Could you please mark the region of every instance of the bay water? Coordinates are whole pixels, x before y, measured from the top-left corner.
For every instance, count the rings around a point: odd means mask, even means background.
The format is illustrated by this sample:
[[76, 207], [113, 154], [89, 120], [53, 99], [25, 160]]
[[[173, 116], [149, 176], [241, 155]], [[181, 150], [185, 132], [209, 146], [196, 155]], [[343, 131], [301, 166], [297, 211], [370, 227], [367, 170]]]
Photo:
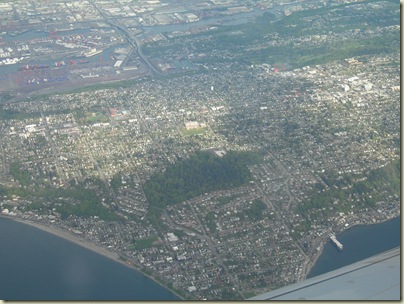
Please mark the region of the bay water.
[[[122, 264], [91, 251], [71, 242], [31, 226], [0, 216], [0, 299], [13, 300], [180, 300], [177, 296], [142, 274]], [[329, 242], [325, 245], [324, 250], [309, 274], [309, 278], [336, 269], [399, 246], [401, 238], [400, 217], [393, 219], [380, 224], [355, 226], [337, 235], [338, 240], [344, 245], [344, 251], [339, 251]]]
[[71, 242], [31, 226], [5, 218], [0, 218], [0, 299], [9, 300], [180, 300], [177, 296], [142, 274], [118, 262], [105, 257]]
[[356, 225], [337, 235], [337, 239], [344, 245], [344, 249], [340, 252], [331, 242], [327, 242], [322, 253], [311, 270], [307, 277], [310, 278], [351, 264], [386, 251], [400, 246], [401, 238], [401, 216], [378, 224], [366, 225]]

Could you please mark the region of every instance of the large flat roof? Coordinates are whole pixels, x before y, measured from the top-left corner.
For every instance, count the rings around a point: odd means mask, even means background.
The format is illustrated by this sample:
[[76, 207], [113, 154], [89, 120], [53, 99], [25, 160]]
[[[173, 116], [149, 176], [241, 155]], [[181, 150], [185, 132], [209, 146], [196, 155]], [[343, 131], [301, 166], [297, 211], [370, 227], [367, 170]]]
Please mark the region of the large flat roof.
[[249, 300], [401, 300], [400, 261], [400, 247], [389, 251], [321, 275], [266, 293], [250, 298]]

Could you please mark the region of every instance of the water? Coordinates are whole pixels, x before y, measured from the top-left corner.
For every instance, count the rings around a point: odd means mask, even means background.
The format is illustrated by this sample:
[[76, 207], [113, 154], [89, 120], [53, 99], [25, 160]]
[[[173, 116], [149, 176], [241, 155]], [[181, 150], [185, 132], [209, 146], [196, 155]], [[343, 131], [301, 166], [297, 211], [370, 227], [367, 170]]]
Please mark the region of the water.
[[296, 4], [297, 2], [293, 3], [277, 5], [267, 9], [261, 9], [253, 8], [251, 11], [238, 13], [231, 15], [227, 15], [208, 18], [205, 18], [195, 22], [163, 25], [143, 26], [140, 28], [144, 31], [142, 35], [146, 36], [150, 35], [154, 35], [164, 33], [169, 33], [177, 31], [188, 31], [193, 28], [197, 28], [210, 25], [212, 26], [216, 25], [227, 26], [238, 25], [254, 21], [257, 17], [261, 16], [265, 13], [272, 13], [276, 21], [282, 17], [278, 14], [277, 15], [278, 10], [287, 8]]
[[[300, 1], [293, 2], [281, 4], [277, 4], [267, 9], [261, 9], [253, 8], [251, 11], [238, 13], [231, 15], [227, 15], [208, 18], [199, 20], [199, 21], [189, 23], [171, 24], [166, 25], [144, 26], [140, 28], [145, 32], [141, 35], [147, 36], [150, 35], [154, 35], [164, 33], [168, 33], [178, 31], [188, 31], [192, 29], [205, 26], [210, 25], [214, 26], [219, 24], [223, 26], [227, 26], [238, 25], [254, 21], [258, 17], [266, 13], [272, 13], [275, 19], [273, 20], [278, 20], [282, 18], [282, 13], [278, 15], [279, 11], [280, 11], [296, 5], [301, 5]], [[311, 2], [316, 3], [318, 0], [306, 0], [306, 4]]]
[[401, 234], [400, 217], [398, 217], [383, 223], [371, 225], [361, 225], [355, 226], [337, 235], [337, 239], [344, 245], [343, 251], [338, 251], [334, 245], [329, 242], [325, 245], [323, 252], [308, 275], [308, 278], [316, 276], [339, 268], [356, 262], [400, 246]]
[[177, 296], [140, 273], [121, 264], [66, 240], [60, 238], [31, 226], [27, 225], [4, 218], [0, 218], [0, 299], [15, 300], [180, 300]]
[[[29, 30], [21, 34], [13, 36], [8, 34], [3, 35], [3, 41], [7, 42], [14, 41], [23, 41], [27, 40], [27, 41], [35, 39], [45, 38], [49, 37], [49, 33], [50, 32]], [[85, 28], [87, 29], [80, 29], [66, 30], [58, 32], [57, 33], [58, 36], [64, 36], [80, 34], [83, 35], [90, 33], [90, 29]]]
[[140, 27], [144, 31], [143, 35], [154, 35], [163, 33], [167, 32], [168, 33], [178, 31], [188, 31], [192, 29], [209, 25], [218, 25], [216, 24], [225, 25], [236, 25], [246, 23], [254, 20], [258, 16], [262, 15], [266, 11], [262, 10], [254, 9], [249, 12], [238, 13], [233, 15], [213, 17], [199, 20], [199, 21], [189, 23], [185, 23], [162, 25], [146, 26]]
[[[67, 63], [71, 59], [85, 59], [89, 61], [89, 63], [98, 64], [108, 63], [110, 60], [110, 56], [116, 48], [124, 48], [128, 46], [128, 42], [117, 46], [115, 45], [104, 49], [102, 53], [90, 57], [86, 57], [77, 55], [67, 55], [66, 57], [57, 59], [47, 59], [46, 56], [40, 59], [35, 59], [25, 60], [16, 64], [0, 66], [0, 80], [7, 79], [16, 73], [18, 73], [18, 69], [28, 64], [37, 65], [49, 65], [49, 69], [55, 68], [55, 63], [63, 60]], [[12, 36], [5, 34], [2, 37], [4, 42], [19, 41], [23, 44], [30, 44], [31, 39], [32, 40], [50, 37], [48, 32], [30, 30], [21, 34], [16, 36]], [[56, 32], [58, 37], [81, 34], [79, 35], [91, 35], [91, 29], [87, 28], [86, 29], [64, 30], [66, 31]], [[86, 65], [80, 66], [79, 64], [78, 68], [88, 67]], [[65, 69], [67, 74], [69, 72]], [[59, 68], [64, 68], [63, 66]]]
[[[140, 273], [121, 264], [63, 239], [31, 226], [0, 217], [0, 299], [15, 300], [180, 300], [175, 295]], [[380, 224], [355, 226], [336, 236], [344, 245], [344, 250], [340, 252], [331, 243], [327, 243], [322, 254], [307, 277], [312, 277], [347, 265], [396, 247], [400, 245], [400, 216], [392, 220]]]
[[[282, 17], [276, 13], [277, 11], [294, 5], [298, 3], [298, 1], [291, 3], [277, 5], [265, 10], [254, 8], [249, 12], [244, 12], [235, 14], [202, 19], [196, 22], [176, 24], [149, 26], [144, 26], [140, 28], [144, 31], [141, 36], [145, 37], [158, 34], [179, 31], [188, 31], [192, 29], [209, 25], [218, 25], [218, 24], [226, 26], [237, 25], [251, 22], [266, 12], [273, 13], [276, 19], [280, 19]], [[4, 42], [18, 41], [22, 41], [29, 44], [29, 40], [45, 38], [49, 36], [48, 32], [30, 30], [16, 36], [12, 36], [7, 34], [1, 35]], [[27, 62], [25, 60], [23, 64], [18, 64], [3, 66], [0, 67], [0, 77], [5, 77], [6, 80], [12, 74], [17, 72], [20, 67], [28, 63], [48, 65], [53, 68], [55, 61], [61, 61], [59, 60], [36, 60], [35, 61]], [[95, 63], [103, 61], [108, 61], [111, 53], [116, 47], [105, 49], [101, 54], [87, 58], [91, 63]], [[85, 35], [90, 34], [91, 30], [87, 28], [83, 29], [78, 29], [66, 30], [57, 32], [57, 36], [65, 36], [77, 34]], [[126, 44], [118, 47], [125, 47], [128, 45]]]

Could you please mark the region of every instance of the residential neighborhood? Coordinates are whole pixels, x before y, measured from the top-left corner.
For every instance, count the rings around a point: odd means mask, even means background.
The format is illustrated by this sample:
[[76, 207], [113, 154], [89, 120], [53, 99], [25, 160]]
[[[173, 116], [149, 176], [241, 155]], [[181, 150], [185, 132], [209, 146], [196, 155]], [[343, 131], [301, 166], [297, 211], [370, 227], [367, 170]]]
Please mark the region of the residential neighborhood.
[[[1, 3], [0, 75], [0, 211], [3, 216], [34, 222], [69, 232], [76, 237], [118, 254], [122, 261], [148, 275], [183, 298], [195, 300], [240, 300], [305, 279], [331, 233], [338, 233], [358, 224], [378, 223], [400, 216], [399, 170], [400, 148], [400, 55], [394, 36], [399, 33], [399, 15], [370, 31], [363, 25], [348, 30], [341, 25], [341, 32], [320, 35], [315, 32], [333, 19], [333, 9], [320, 20], [303, 14], [308, 10], [350, 7], [362, 17], [373, 9], [384, 17], [396, 14], [383, 1], [297, 1], [293, 2], [251, 1], [94, 1], [21, 1], [18, 6], [9, 0]], [[150, 215], [153, 209], [143, 186], [154, 177], [201, 151], [223, 158], [230, 151], [259, 153], [261, 162], [247, 165], [251, 180], [239, 187], [216, 190], [161, 208], [157, 224]], [[234, 17], [257, 18], [272, 8], [278, 22], [297, 15], [315, 24], [312, 34], [301, 36], [274, 32], [248, 46], [225, 50], [216, 27], [239, 26]], [[361, 40], [371, 43], [382, 39], [393, 39], [386, 49], [352, 56], [348, 49], [340, 59], [311, 62], [310, 54], [297, 58], [301, 65], [279, 53], [276, 62], [272, 62], [275, 51], [259, 57], [246, 55], [272, 48], [315, 48]], [[195, 28], [188, 26], [216, 18], [215, 24], [205, 22]], [[162, 26], [174, 27], [165, 33]], [[36, 37], [17, 39], [31, 34]]]

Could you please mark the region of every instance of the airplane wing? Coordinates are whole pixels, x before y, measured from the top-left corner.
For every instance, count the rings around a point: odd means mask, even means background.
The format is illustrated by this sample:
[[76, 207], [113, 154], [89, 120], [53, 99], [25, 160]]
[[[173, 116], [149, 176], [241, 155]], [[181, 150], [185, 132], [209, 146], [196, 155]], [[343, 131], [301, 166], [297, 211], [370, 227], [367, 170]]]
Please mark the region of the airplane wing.
[[400, 261], [400, 247], [399, 247], [375, 256], [318, 276], [266, 293], [253, 297], [247, 300], [401, 300]]

